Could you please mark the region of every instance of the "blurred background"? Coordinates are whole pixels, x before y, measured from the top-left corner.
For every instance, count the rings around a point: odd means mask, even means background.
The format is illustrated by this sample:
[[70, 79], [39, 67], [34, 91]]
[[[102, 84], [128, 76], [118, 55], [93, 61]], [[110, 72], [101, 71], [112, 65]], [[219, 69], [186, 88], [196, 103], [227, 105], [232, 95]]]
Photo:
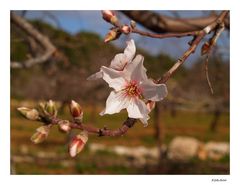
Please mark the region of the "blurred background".
[[[34, 28], [47, 37], [62, 54], [61, 60], [49, 60], [43, 64], [35, 65], [30, 68], [11, 68], [11, 174], [18, 174], [229, 174], [229, 54], [229, 28], [222, 34], [210, 58], [209, 65], [209, 73], [214, 92], [212, 96], [207, 83], [204, 68], [204, 60], [198, 49], [167, 83], [169, 93], [168, 97], [158, 104], [151, 113], [148, 127], [144, 128], [140, 121], [123, 136], [119, 137], [99, 137], [91, 135], [85, 149], [75, 158], [71, 158], [68, 153], [68, 141], [77, 132], [73, 131], [68, 135], [59, 132], [57, 128], [52, 128], [49, 137], [43, 144], [35, 145], [30, 141], [30, 137], [40, 125], [40, 123], [29, 121], [21, 117], [15, 108], [22, 106], [36, 107], [39, 102], [51, 99], [57, 102], [59, 110], [59, 118], [70, 119], [68, 103], [72, 99], [80, 103], [84, 109], [84, 122], [98, 127], [119, 128], [127, 116], [126, 111], [113, 115], [99, 116], [99, 112], [103, 109], [110, 90], [107, 84], [100, 80], [96, 81], [87, 81], [86, 78], [99, 70], [102, 65], [108, 66], [110, 62], [116, 54], [122, 52], [126, 45], [126, 41], [132, 38], [136, 41], [137, 53], [145, 56], [144, 64], [148, 71], [148, 76], [157, 79], [172, 66], [188, 47], [187, 43], [192, 37], [164, 39], [154, 39], [132, 34], [127, 36], [123, 35], [119, 39], [108, 44], [103, 42], [105, 36], [111, 26], [103, 20], [100, 11], [13, 11], [13, 13], [27, 20]], [[43, 52], [43, 48], [39, 45], [17, 25], [11, 22], [11, 61], [23, 61], [38, 56]], [[154, 13], [179, 19], [184, 18], [204, 17], [216, 15], [220, 12], [213, 11], [153, 11]], [[128, 24], [130, 20], [123, 12], [117, 12], [118, 16], [122, 22]], [[147, 30], [143, 25], [137, 24], [138, 29]]]

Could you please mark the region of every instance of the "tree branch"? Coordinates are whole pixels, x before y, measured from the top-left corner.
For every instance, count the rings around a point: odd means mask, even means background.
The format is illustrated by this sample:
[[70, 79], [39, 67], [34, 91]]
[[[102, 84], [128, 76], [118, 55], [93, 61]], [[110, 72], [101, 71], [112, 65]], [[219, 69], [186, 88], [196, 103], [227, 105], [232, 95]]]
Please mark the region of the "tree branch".
[[[212, 31], [216, 29], [221, 25], [228, 15], [229, 11], [222, 11], [220, 15], [212, 22], [204, 28], [202, 30], [198, 31], [190, 45], [188, 49], [167, 72], [156, 82], [159, 83], [166, 83], [168, 80], [177, 70], [186, 60], [190, 55], [194, 53], [197, 47], [204, 37]], [[102, 128], [102, 129], [92, 126], [76, 122], [69, 122], [71, 128], [84, 130], [89, 132], [90, 133], [97, 134], [100, 136], [120, 136], [124, 134], [128, 131], [129, 128], [133, 127], [137, 120], [138, 119], [131, 118], [127, 118], [126, 120], [121, 127], [115, 130], [110, 130], [106, 128]], [[52, 125], [57, 125], [64, 120], [55, 117], [51, 117], [44, 123]], [[217, 34], [217, 38], [218, 38], [220, 34]]]
[[194, 53], [197, 47], [201, 41], [206, 35], [212, 31], [217, 28], [217, 26], [221, 25], [227, 16], [229, 12], [230, 11], [223, 11], [219, 16], [217, 19], [200, 31], [198, 35], [192, 42], [188, 50], [186, 51], [185, 52], [169, 70], [158, 80], [158, 83], [166, 83], [167, 81], [176, 71], [186, 60], [190, 55]]
[[54, 54], [56, 54], [57, 49], [55, 47], [46, 36], [45, 36], [37, 30], [28, 22], [23, 18], [19, 16], [12, 12], [11, 13], [11, 21], [19, 27], [31, 37], [44, 48], [45, 52], [41, 55], [35, 58], [32, 58], [22, 62], [12, 61], [11, 64], [11, 68], [24, 68], [24, 67], [28, 68], [36, 64], [44, 63], [45, 62], [51, 58]]
[[[173, 33], [190, 32], [200, 30], [202, 29], [216, 20], [217, 16], [216, 15], [212, 15], [207, 17], [191, 18], [175, 18], [155, 13], [151, 11], [120, 11], [124, 14], [135, 21], [139, 23], [146, 28], [154, 32], [159, 33]], [[228, 29], [229, 27], [229, 18], [226, 16], [224, 20], [225, 25]]]
[[179, 33], [170, 33], [160, 34], [156, 34], [148, 32], [142, 31], [136, 28], [132, 29], [131, 33], [136, 33], [140, 35], [149, 37], [162, 39], [165, 38], [170, 38], [175, 37], [177, 38], [189, 36], [194, 36], [198, 34], [198, 32], [196, 31], [185, 32]]
[[[89, 125], [81, 123], [71, 122], [70, 123], [70, 127], [74, 129], [79, 129], [84, 130], [90, 132], [88, 133], [98, 134], [98, 136], [120, 136], [125, 134], [128, 130], [130, 128], [134, 125], [137, 120], [132, 118], [127, 118], [125, 122], [121, 125], [123, 126], [115, 130], [111, 130], [106, 128], [99, 128]], [[50, 124], [57, 125], [63, 120], [59, 118], [50, 118]]]

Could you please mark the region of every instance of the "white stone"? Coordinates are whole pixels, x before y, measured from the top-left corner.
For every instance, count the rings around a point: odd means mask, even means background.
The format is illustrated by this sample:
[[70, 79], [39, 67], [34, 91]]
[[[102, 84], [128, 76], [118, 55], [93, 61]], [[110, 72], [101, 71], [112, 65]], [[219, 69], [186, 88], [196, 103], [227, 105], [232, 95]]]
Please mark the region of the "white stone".
[[200, 143], [197, 139], [190, 137], [185, 137], [177, 136], [179, 137], [175, 137], [171, 142], [168, 148], [168, 152], [167, 157], [172, 160], [187, 160], [191, 158], [196, 156], [197, 154], [198, 149], [200, 145]]
[[225, 142], [211, 142], [213, 141], [206, 143], [205, 148], [207, 155], [207, 157], [214, 160], [218, 160], [224, 156], [228, 154], [229, 154], [229, 143]]

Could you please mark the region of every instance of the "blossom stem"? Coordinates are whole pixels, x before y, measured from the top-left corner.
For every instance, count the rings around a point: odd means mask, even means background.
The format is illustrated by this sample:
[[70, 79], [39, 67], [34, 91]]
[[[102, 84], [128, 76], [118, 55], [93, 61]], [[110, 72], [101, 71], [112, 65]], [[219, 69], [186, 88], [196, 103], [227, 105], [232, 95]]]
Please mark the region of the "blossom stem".
[[[70, 122], [70, 127], [73, 129], [77, 129], [84, 130], [90, 133], [94, 134], [98, 134], [98, 136], [119, 136], [123, 135], [127, 132], [129, 128], [133, 127], [136, 121], [136, 119], [131, 118], [127, 118], [127, 119], [120, 128], [113, 130], [112, 130], [105, 128], [99, 128], [86, 124], [81, 123], [81, 124], [73, 122]], [[51, 122], [50, 124], [54, 125], [58, 125], [62, 120], [62, 119], [54, 117], [52, 117], [51, 119], [50, 117]]]

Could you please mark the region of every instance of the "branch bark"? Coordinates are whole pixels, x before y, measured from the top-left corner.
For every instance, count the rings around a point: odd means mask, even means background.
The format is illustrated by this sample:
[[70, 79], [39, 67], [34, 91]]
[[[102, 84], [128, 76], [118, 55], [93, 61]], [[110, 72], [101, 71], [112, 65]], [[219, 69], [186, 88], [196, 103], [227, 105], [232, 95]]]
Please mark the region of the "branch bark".
[[[84, 130], [90, 132], [88, 133], [98, 134], [98, 136], [120, 136], [125, 134], [128, 130], [130, 128], [134, 125], [137, 120], [132, 118], [127, 118], [125, 122], [123, 123], [122, 127], [119, 128], [115, 130], [111, 130], [106, 128], [96, 128], [96, 127], [85, 124], [81, 124], [73, 122], [70, 122], [70, 126], [71, 128]], [[63, 120], [59, 118], [50, 118], [50, 124], [57, 125]]]
[[217, 19], [200, 31], [197, 37], [195, 38], [194, 39], [191, 44], [187, 51], [185, 51], [185, 52], [169, 70], [158, 80], [158, 83], [166, 83], [167, 81], [177, 70], [186, 60], [190, 55], [194, 53], [197, 47], [203, 38], [212, 31], [217, 28], [217, 26], [221, 25], [227, 16], [229, 12], [230, 11], [223, 11], [219, 16]]
[[[214, 15], [208, 16], [209, 17], [189, 18], [175, 18], [155, 13], [151, 11], [120, 11], [124, 14], [135, 21], [139, 23], [146, 28], [154, 32], [159, 33], [175, 33], [188, 32], [200, 30], [215, 21], [218, 16]], [[225, 16], [224, 22], [226, 27], [229, 28], [229, 18]]]
[[46, 36], [41, 33], [36, 29], [27, 21], [23, 18], [19, 16], [12, 12], [11, 13], [11, 22], [15, 24], [20, 28], [27, 34], [31, 37], [44, 48], [45, 52], [41, 55], [35, 58], [32, 58], [22, 62], [12, 61], [11, 64], [11, 68], [28, 68], [36, 64], [44, 63], [45, 62], [51, 58], [56, 52], [57, 50], [56, 48], [50, 41]]

